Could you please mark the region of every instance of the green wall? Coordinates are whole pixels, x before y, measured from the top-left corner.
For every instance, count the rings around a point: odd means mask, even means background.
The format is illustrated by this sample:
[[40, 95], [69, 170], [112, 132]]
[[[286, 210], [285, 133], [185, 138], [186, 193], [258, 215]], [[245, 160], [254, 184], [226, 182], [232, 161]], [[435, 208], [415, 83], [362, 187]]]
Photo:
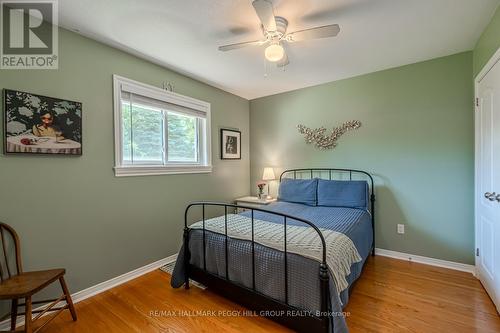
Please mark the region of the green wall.
[[[18, 89], [39, 94], [83, 102], [83, 141], [84, 153], [82, 157], [18, 156], [7, 156], [0, 154], [0, 219], [16, 228], [22, 240], [24, 265], [27, 270], [64, 266], [68, 272], [68, 281], [72, 293], [178, 252], [181, 241], [184, 209], [188, 202], [195, 200], [230, 200], [249, 193], [249, 102], [243, 99], [68, 31], [60, 30], [60, 70], [0, 70], [0, 88]], [[212, 174], [200, 174], [128, 177], [115, 178], [113, 171], [114, 161], [112, 87], [113, 73], [160, 87], [163, 81], [173, 82], [176, 92], [210, 102], [212, 110], [212, 159], [214, 168]], [[219, 127], [239, 128], [242, 132], [242, 161], [220, 161], [219, 156]]]
[[474, 77], [478, 74], [497, 50], [500, 46], [500, 5], [496, 11], [491, 21], [481, 36], [476, 45], [474, 51]]
[[[473, 122], [472, 51], [442, 58], [258, 99], [250, 101], [251, 188], [255, 194], [255, 183], [262, 175], [263, 166], [271, 166], [280, 169], [297, 167], [343, 167], [367, 170], [375, 176], [377, 201], [376, 247], [471, 264], [473, 263], [474, 230], [473, 217]], [[352, 119], [360, 120], [363, 125], [359, 130], [345, 134], [340, 140], [338, 147], [330, 151], [320, 151], [306, 143], [296, 129], [297, 123], [312, 127], [332, 127]], [[406, 223], [406, 233], [400, 236], [396, 231], [397, 223]]]

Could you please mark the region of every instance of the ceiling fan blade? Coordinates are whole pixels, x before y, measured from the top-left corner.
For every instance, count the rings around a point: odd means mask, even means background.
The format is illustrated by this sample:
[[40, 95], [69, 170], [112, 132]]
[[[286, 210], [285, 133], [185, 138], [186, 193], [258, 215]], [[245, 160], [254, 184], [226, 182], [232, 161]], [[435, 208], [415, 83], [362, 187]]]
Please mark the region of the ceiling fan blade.
[[218, 50], [223, 52], [241, 48], [251, 46], [259, 46], [264, 44], [268, 41], [251, 41], [249, 42], [244, 42], [226, 45], [218, 47]]
[[337, 36], [340, 31], [340, 28], [338, 24], [333, 24], [335, 25], [330, 25], [319, 27], [304, 30], [296, 31], [291, 33], [286, 36], [286, 40], [290, 42], [297, 42], [307, 40], [323, 38], [333, 37]]
[[269, 0], [253, 0], [252, 4], [263, 26], [266, 31], [275, 31], [277, 30], [275, 18], [274, 14], [273, 5]]

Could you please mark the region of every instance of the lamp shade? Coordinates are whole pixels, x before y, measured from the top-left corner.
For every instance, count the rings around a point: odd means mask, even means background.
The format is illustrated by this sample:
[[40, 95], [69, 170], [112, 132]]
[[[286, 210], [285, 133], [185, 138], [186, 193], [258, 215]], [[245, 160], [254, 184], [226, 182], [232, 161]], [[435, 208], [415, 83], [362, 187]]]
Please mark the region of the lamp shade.
[[281, 45], [277, 44], [272, 44], [265, 49], [265, 55], [266, 59], [272, 62], [276, 62], [281, 60], [284, 56], [285, 52], [283, 47]]
[[275, 176], [273, 168], [269, 167], [265, 167], [263, 173], [262, 180], [268, 181], [269, 180], [275, 180]]

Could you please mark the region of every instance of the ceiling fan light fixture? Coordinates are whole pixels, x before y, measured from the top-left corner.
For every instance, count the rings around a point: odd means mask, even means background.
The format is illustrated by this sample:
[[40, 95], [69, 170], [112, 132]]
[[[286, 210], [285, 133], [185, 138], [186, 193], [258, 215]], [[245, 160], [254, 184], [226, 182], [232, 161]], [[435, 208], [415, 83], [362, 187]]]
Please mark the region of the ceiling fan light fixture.
[[259, 46], [266, 45], [264, 54], [266, 61], [272, 62], [276, 67], [284, 69], [290, 63], [289, 58], [284, 48], [288, 51], [288, 46], [293, 43], [316, 39], [328, 38], [337, 36], [340, 31], [339, 24], [333, 24], [315, 27], [307, 29], [288, 32], [288, 20], [281, 16], [274, 15], [273, 0], [251, 0], [252, 5], [260, 21], [263, 35], [263, 39], [220, 46], [218, 49], [223, 52], [251, 46]]
[[268, 46], [265, 50], [265, 56], [268, 61], [273, 62], [277, 62], [283, 59], [285, 53], [284, 49], [281, 45], [277, 44], [273, 44]]

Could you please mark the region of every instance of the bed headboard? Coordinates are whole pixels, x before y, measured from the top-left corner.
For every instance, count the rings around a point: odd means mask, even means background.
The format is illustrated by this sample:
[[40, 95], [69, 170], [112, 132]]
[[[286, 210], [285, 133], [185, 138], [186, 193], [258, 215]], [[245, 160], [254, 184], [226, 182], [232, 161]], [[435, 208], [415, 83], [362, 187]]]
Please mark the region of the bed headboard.
[[[322, 179], [347, 181], [352, 180], [365, 180], [368, 182], [370, 194], [370, 209], [373, 233], [373, 244], [375, 244], [375, 230], [374, 226], [375, 220], [375, 202], [374, 181], [372, 175], [366, 171], [350, 169], [324, 168], [302, 168], [300, 169], [289, 169], [282, 172], [279, 179], [281, 183], [282, 178], [305, 179], [321, 178]], [[374, 252], [374, 245], [373, 247], [373, 254]]]
[[348, 169], [322, 168], [303, 168], [301, 169], [291, 169], [283, 171], [280, 176], [280, 182], [283, 178], [304, 179], [308, 179], [317, 178], [333, 180], [365, 180], [369, 183], [370, 191], [370, 195], [374, 195], [374, 184], [373, 177], [368, 172], [360, 170]]

